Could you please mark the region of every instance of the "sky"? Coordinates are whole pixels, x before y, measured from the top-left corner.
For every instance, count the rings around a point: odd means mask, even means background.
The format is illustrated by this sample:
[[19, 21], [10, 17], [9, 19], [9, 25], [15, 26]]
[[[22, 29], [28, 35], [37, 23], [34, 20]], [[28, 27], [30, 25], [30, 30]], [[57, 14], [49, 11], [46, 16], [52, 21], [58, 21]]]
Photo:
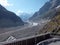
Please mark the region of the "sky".
[[0, 4], [4, 6], [6, 9], [15, 13], [18, 15], [21, 13], [33, 13], [39, 10], [48, 0], [0, 0]]

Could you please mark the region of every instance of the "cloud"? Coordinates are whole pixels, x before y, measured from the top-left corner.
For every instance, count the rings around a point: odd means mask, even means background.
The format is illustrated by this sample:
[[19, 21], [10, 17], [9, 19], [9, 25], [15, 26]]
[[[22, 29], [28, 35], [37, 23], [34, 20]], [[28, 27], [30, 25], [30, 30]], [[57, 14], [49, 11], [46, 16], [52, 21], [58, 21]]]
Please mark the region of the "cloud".
[[23, 14], [30, 14], [31, 15], [35, 13], [30, 12], [20, 11], [22, 10], [18, 10], [14, 12], [17, 14], [15, 15], [19, 16]]
[[23, 13], [25, 13], [23, 11], [19, 10], [17, 10], [16, 13], [18, 16]]
[[6, 7], [7, 6], [12, 6], [14, 4], [11, 4], [7, 1], [9, 0], [0, 0], [0, 4]]

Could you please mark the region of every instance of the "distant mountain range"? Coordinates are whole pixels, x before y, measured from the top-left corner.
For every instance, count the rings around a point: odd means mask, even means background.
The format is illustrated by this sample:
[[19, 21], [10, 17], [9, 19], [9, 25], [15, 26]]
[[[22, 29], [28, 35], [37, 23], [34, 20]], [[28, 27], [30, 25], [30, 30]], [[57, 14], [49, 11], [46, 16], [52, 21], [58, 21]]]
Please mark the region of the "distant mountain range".
[[24, 13], [20, 13], [20, 16], [19, 16], [23, 21], [27, 21], [32, 15], [33, 14]]
[[19, 17], [14, 13], [10, 11], [9, 11], [6, 9], [1, 5], [0, 6], [0, 27], [11, 27], [20, 26], [24, 25], [24, 23], [21, 19], [20, 17]]
[[60, 5], [60, 0], [51, 0], [47, 2], [38, 10], [40, 11], [35, 12], [33, 16], [30, 18], [28, 19], [31, 21], [40, 21], [42, 19], [50, 19], [54, 17], [56, 13], [55, 9], [53, 9]]

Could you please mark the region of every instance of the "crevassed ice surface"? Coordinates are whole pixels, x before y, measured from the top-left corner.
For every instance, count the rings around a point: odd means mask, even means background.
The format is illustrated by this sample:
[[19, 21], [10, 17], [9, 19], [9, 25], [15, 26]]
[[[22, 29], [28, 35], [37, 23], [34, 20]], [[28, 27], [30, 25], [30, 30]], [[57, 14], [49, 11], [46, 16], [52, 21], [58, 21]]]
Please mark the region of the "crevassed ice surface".
[[15, 41], [17, 39], [15, 37], [11, 36], [5, 41], [7, 42], [11, 41]]

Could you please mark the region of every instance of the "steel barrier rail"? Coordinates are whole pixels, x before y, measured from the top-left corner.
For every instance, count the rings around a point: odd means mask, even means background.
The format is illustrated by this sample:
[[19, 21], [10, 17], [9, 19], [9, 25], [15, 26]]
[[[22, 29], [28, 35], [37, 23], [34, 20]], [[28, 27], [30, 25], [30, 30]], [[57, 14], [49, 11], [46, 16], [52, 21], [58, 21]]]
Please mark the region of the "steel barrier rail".
[[49, 39], [42, 41], [36, 44], [38, 45], [49, 44], [52, 42], [60, 41], [60, 38], [53, 38]]

